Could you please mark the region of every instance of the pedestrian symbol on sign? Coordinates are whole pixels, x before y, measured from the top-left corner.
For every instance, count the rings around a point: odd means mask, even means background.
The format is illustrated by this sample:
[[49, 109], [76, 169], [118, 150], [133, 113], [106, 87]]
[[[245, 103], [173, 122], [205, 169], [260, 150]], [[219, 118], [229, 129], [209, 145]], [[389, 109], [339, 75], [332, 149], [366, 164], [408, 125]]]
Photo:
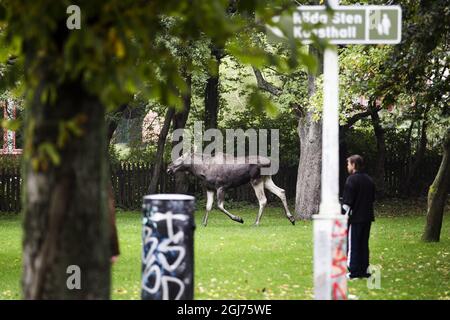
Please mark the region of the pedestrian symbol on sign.
[[378, 34], [381, 35], [389, 35], [389, 30], [391, 26], [391, 22], [386, 13], [384, 13], [383, 16], [381, 23], [378, 24]]
[[372, 43], [396, 43], [400, 42], [401, 38], [401, 9], [394, 10], [394, 8], [390, 9], [388, 5], [388, 7], [381, 8], [377, 7], [369, 10], [368, 17], [368, 22], [369, 32], [367, 35]]

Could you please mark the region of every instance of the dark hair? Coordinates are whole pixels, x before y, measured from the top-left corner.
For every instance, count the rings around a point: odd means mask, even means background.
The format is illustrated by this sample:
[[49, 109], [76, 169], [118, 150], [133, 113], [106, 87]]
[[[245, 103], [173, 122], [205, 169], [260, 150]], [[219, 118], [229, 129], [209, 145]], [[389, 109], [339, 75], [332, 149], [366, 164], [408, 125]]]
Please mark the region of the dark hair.
[[363, 169], [364, 167], [364, 162], [363, 157], [362, 157], [359, 155], [353, 155], [347, 158], [348, 163], [349, 162], [355, 166], [355, 170], [359, 171]]

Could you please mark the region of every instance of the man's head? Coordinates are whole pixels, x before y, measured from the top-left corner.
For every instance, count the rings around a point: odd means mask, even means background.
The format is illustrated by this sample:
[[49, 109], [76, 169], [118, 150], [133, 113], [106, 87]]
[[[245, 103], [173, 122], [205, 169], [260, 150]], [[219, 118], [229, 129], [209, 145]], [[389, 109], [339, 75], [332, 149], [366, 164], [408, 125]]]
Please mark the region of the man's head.
[[359, 155], [353, 155], [347, 158], [347, 169], [349, 174], [352, 174], [363, 169], [364, 163], [364, 162], [363, 158]]

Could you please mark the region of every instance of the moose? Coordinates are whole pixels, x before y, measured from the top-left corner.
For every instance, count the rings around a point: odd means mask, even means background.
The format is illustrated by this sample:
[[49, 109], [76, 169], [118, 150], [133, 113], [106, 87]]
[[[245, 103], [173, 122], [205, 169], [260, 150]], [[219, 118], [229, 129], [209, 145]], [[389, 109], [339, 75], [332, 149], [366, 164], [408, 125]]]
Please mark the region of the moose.
[[201, 180], [202, 184], [206, 187], [207, 193], [206, 211], [202, 223], [206, 227], [208, 220], [208, 216], [212, 208], [214, 200], [214, 192], [217, 196], [217, 202], [219, 210], [226, 214], [232, 220], [240, 223], [244, 222], [242, 218], [231, 213], [224, 208], [224, 198], [226, 189], [235, 188], [250, 182], [254, 190], [259, 203], [259, 211], [256, 218], [255, 226], [259, 225], [267, 200], [264, 190], [265, 188], [281, 199], [284, 207], [285, 215], [292, 224], [295, 225], [295, 219], [290, 212], [286, 202], [285, 190], [276, 186], [272, 179], [272, 174], [262, 174], [261, 168], [269, 168], [271, 164], [271, 159], [261, 156], [247, 156], [235, 157], [229, 154], [219, 153], [212, 155], [187, 152], [168, 165], [167, 173], [172, 174], [179, 171], [184, 171], [192, 174]]

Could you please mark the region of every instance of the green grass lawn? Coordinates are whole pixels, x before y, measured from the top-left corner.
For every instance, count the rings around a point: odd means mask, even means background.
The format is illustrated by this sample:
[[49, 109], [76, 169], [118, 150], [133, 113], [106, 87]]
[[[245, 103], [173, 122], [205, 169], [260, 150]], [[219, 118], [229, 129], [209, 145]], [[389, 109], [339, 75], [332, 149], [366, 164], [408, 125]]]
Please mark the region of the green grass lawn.
[[[195, 299], [313, 299], [312, 276], [312, 222], [299, 222], [294, 227], [281, 214], [281, 207], [268, 207], [258, 228], [252, 226], [256, 212], [256, 206], [235, 207], [231, 212], [241, 215], [245, 221], [244, 225], [233, 222], [218, 211], [212, 211], [207, 228], [200, 225], [203, 209], [200, 205], [196, 215], [197, 228], [195, 234]], [[423, 203], [399, 203], [389, 202], [378, 206], [378, 217], [372, 228], [371, 239], [371, 264], [381, 267], [381, 289], [368, 289], [366, 280], [354, 280], [349, 283], [349, 293], [356, 299], [450, 299], [450, 213], [447, 209], [439, 243], [423, 243], [420, 238], [424, 226]], [[121, 250], [122, 254], [118, 262], [113, 266], [112, 295], [113, 299], [140, 299], [141, 214], [137, 212], [117, 212]], [[21, 247], [21, 216], [10, 214], [0, 214], [0, 299], [20, 299]]]

